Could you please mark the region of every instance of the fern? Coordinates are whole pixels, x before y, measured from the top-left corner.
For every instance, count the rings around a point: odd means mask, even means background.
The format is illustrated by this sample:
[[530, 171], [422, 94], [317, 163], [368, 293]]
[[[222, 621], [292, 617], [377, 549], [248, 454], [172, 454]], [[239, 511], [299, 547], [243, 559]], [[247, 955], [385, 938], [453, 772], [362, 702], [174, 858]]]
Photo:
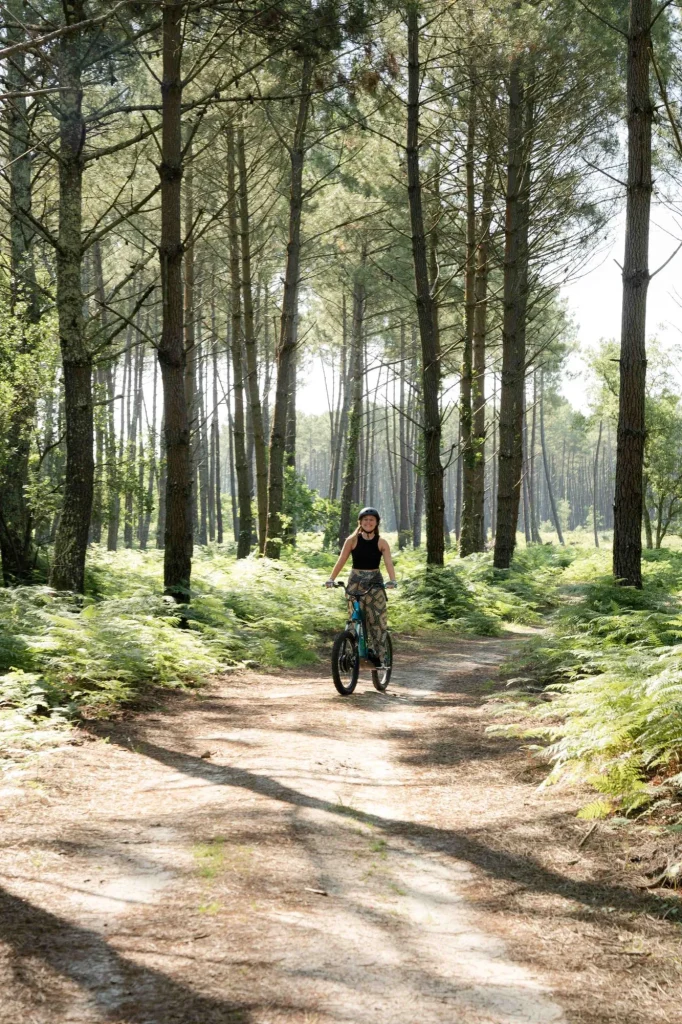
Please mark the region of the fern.
[[[544, 754], [553, 765], [549, 782], [566, 775], [584, 779], [607, 798], [609, 809], [627, 814], [646, 806], [657, 796], [649, 780], [652, 772], [678, 765], [682, 754], [682, 557], [673, 551], [646, 553], [644, 562], [645, 590], [617, 587], [606, 573], [608, 553], [581, 554], [566, 570], [562, 587], [565, 604], [554, 614], [548, 634], [530, 642], [514, 670], [532, 676], [554, 696], [551, 702], [538, 704], [530, 711], [534, 724], [509, 725], [506, 730], [546, 740]], [[551, 720], [554, 732], [550, 735], [547, 724]]]

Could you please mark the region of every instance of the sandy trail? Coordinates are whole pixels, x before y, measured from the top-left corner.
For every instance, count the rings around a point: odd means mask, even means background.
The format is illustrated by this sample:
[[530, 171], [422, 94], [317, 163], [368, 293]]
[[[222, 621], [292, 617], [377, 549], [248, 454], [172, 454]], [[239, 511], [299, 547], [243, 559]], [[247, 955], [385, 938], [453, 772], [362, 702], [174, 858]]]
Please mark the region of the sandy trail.
[[[387, 695], [376, 693], [366, 672], [352, 698], [338, 698], [323, 668], [314, 672], [226, 677], [200, 698], [182, 697], [165, 710], [101, 728], [97, 740], [58, 752], [3, 795], [3, 831], [14, 838], [0, 849], [2, 1024], [106, 1021], [118, 1024], [213, 1024], [219, 1022], [315, 1024], [558, 1024], [567, 1018], [541, 978], [514, 960], [502, 940], [489, 933], [465, 892], [478, 872], [475, 841], [463, 838], [488, 790], [496, 815], [508, 813], [495, 756], [505, 742], [487, 738], [461, 682], [487, 679], [509, 651], [509, 640], [455, 642], [422, 658], [401, 656]], [[447, 734], [451, 714], [460, 704], [462, 729], [454, 747]]]

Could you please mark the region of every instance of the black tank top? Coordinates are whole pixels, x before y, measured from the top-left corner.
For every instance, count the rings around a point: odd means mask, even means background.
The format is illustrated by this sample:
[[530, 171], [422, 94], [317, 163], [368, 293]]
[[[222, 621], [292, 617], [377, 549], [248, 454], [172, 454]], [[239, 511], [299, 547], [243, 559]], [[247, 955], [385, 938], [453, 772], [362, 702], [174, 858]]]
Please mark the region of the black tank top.
[[356, 545], [352, 552], [352, 563], [354, 569], [373, 570], [378, 570], [381, 562], [381, 553], [378, 546], [380, 537], [376, 534], [369, 540], [364, 539], [363, 535], [359, 533]]

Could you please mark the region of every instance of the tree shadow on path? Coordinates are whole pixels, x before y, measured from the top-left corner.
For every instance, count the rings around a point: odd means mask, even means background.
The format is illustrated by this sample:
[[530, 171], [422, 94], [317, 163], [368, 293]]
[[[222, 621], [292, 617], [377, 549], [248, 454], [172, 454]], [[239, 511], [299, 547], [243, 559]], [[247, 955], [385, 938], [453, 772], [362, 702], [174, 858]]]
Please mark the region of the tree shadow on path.
[[54, 971], [77, 984], [91, 999], [103, 1019], [110, 1018], [120, 1024], [185, 1024], [189, 1021], [205, 1024], [250, 1024], [252, 1017], [249, 1007], [201, 995], [163, 973], [136, 963], [118, 953], [95, 931], [72, 923], [0, 888], [0, 940], [8, 944], [16, 957], [31, 959], [39, 958]]
[[280, 802], [349, 818], [383, 831], [387, 835], [405, 838], [432, 852], [442, 853], [475, 866], [496, 878], [512, 881], [536, 892], [554, 894], [592, 908], [609, 908], [617, 903], [622, 909], [642, 913], [664, 913], [669, 909], [665, 900], [621, 886], [575, 880], [545, 867], [533, 858], [494, 848], [461, 830], [442, 828], [378, 815], [347, 807], [301, 792], [266, 775], [227, 766], [213, 765], [200, 758], [169, 749], [129, 735], [126, 739], [108, 731], [110, 741], [190, 776], [221, 786], [241, 788]]

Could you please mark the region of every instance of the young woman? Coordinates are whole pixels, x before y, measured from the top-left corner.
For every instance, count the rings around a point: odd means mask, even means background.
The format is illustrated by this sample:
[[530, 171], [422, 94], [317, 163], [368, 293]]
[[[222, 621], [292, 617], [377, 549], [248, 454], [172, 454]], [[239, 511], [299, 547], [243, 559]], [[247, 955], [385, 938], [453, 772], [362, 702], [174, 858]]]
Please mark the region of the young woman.
[[348, 583], [349, 595], [358, 597], [365, 616], [368, 638], [368, 659], [376, 666], [382, 665], [386, 655], [387, 608], [386, 595], [383, 586], [374, 586], [368, 589], [374, 583], [383, 583], [383, 578], [379, 568], [382, 556], [390, 579], [387, 587], [395, 588], [397, 584], [389, 545], [379, 534], [380, 514], [374, 507], [366, 507], [361, 510], [358, 517], [358, 526], [355, 532], [347, 538], [326, 586], [331, 587], [351, 555], [353, 567]]

